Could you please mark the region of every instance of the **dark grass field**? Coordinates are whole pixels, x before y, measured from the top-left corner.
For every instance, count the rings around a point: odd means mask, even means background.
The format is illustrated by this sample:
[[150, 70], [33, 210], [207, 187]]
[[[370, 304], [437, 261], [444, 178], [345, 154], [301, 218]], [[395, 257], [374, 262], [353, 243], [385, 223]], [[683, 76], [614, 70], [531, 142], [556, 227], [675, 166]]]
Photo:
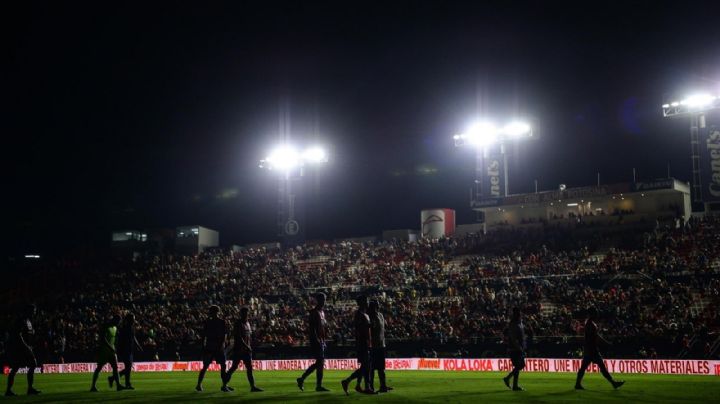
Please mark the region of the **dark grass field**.
[[[2, 403], [18, 402], [111, 402], [115, 401], [138, 402], [198, 402], [203, 401], [284, 402], [296, 403], [373, 401], [399, 403], [429, 402], [436, 403], [520, 402], [542, 403], [573, 402], [616, 402], [635, 403], [720, 402], [720, 377], [709, 376], [621, 375], [628, 384], [615, 391], [600, 375], [588, 374], [585, 379], [585, 391], [574, 391], [574, 373], [528, 373], [522, 375], [521, 384], [527, 391], [514, 392], [507, 389], [502, 382], [500, 373], [488, 373], [425, 371], [388, 371], [388, 384], [396, 389], [392, 392], [373, 396], [360, 395], [351, 390], [350, 397], [345, 396], [340, 385], [341, 378], [349, 375], [347, 371], [326, 371], [325, 386], [333, 390], [328, 393], [314, 393], [314, 374], [307, 380], [305, 392], [299, 391], [294, 381], [300, 372], [278, 371], [256, 372], [256, 383], [266, 392], [250, 393], [244, 373], [236, 373], [231, 384], [236, 390], [230, 393], [220, 392], [219, 373], [209, 373], [205, 380], [203, 393], [194, 391], [197, 374], [193, 372], [155, 373], [139, 373], [134, 375], [135, 390], [118, 392], [108, 389], [107, 374], [101, 374], [98, 393], [89, 393], [91, 374], [53, 374], [36, 376], [36, 387], [44, 392], [38, 397], [25, 397], [26, 383], [24, 375], [19, 375], [15, 390], [19, 397], [0, 397]], [[2, 386], [4, 392], [6, 380], [3, 376]]]

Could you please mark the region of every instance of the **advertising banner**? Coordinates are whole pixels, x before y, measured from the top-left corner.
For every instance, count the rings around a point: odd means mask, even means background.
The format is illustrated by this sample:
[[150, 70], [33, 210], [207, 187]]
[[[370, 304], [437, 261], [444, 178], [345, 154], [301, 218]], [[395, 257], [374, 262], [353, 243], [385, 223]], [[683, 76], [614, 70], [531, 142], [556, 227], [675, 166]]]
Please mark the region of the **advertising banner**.
[[[720, 376], [720, 360], [669, 360], [619, 359], [605, 359], [605, 364], [611, 373], [663, 374], [678, 375], [705, 375]], [[513, 368], [510, 359], [504, 358], [471, 359], [465, 358], [393, 358], [386, 360], [386, 369], [391, 370], [443, 371], [484, 372], [508, 372]], [[581, 365], [581, 359], [547, 358], [527, 358], [525, 372], [577, 372]], [[133, 367], [136, 372], [199, 371], [202, 367], [202, 361], [177, 361], [175, 362], [136, 362]], [[259, 360], [253, 361], [254, 370], [262, 371], [275, 370], [302, 371], [315, 361], [310, 359], [294, 359], [292, 360]], [[42, 366], [42, 373], [86, 373], [93, 372], [96, 366], [94, 363], [73, 363], [69, 364], [47, 364]], [[352, 370], [358, 368], [356, 359], [326, 359], [325, 370]], [[208, 370], [219, 371], [220, 366], [214, 362]], [[596, 365], [590, 365], [588, 372], [600, 372]], [[102, 370], [110, 371], [108, 365]], [[239, 369], [243, 370], [242, 363]], [[5, 374], [9, 371], [6, 367]], [[118, 364], [122, 370], [122, 364]]]
[[700, 158], [702, 182], [702, 195], [705, 202], [716, 202], [720, 201], [720, 127], [713, 125], [701, 130], [700, 147]]
[[503, 154], [498, 152], [494, 153], [489, 153], [488, 156], [484, 158], [484, 169], [482, 175], [482, 199], [491, 199], [500, 198], [505, 196], [505, 186]]

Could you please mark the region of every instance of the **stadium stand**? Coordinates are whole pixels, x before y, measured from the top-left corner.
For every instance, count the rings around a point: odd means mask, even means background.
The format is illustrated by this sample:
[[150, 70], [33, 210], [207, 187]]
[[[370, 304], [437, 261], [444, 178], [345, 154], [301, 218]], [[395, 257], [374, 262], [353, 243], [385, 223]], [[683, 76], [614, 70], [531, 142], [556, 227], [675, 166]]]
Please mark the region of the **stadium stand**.
[[[295, 357], [304, 355], [306, 318], [312, 292], [323, 291], [329, 296], [326, 311], [332, 336], [334, 356], [348, 356], [352, 347], [351, 318], [354, 297], [362, 292], [382, 301], [391, 353], [407, 355], [436, 352], [461, 355], [466, 351], [485, 356], [503, 356], [502, 340], [511, 307], [521, 306], [530, 339], [530, 354], [577, 356], [580, 344], [582, 308], [594, 303], [601, 311], [603, 333], [616, 343], [606, 349], [609, 355], [628, 357], [672, 357], [717, 358], [720, 345], [720, 276], [720, 222], [719, 218], [693, 219], [684, 228], [614, 226], [567, 229], [548, 225], [523, 231], [509, 229], [489, 234], [413, 242], [339, 243], [315, 243], [284, 250], [249, 249], [238, 252], [216, 252], [185, 256], [151, 256], [135, 262], [111, 261], [101, 269], [71, 268], [42, 270], [0, 290], [0, 297], [7, 308], [33, 300], [40, 308], [37, 320], [40, 359], [55, 362], [92, 359], [98, 326], [110, 313], [132, 310], [138, 317], [139, 335], [147, 359], [186, 359], [198, 356], [199, 329], [208, 305], [218, 304], [228, 320], [236, 318], [241, 305], [251, 306], [257, 357]], [[3, 310], [0, 331], [10, 324], [9, 310]]]

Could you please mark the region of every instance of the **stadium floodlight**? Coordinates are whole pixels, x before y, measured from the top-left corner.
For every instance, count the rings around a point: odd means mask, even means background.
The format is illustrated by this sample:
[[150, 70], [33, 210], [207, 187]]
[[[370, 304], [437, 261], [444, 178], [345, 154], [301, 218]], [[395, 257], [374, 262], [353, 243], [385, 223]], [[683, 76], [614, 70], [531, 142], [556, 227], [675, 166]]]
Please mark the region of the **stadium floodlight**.
[[314, 146], [301, 151], [290, 145], [285, 144], [277, 147], [270, 152], [264, 159], [260, 160], [259, 167], [271, 170], [291, 171], [297, 168], [301, 168], [307, 164], [320, 164], [328, 162], [328, 154], [322, 147]]
[[301, 209], [302, 203], [298, 204], [298, 199], [302, 197], [297, 193], [297, 189], [302, 188], [307, 167], [318, 167], [329, 161], [327, 149], [317, 145], [311, 145], [307, 147], [301, 147], [288, 143], [283, 143], [271, 150], [264, 159], [259, 161], [259, 167], [272, 171], [278, 182], [278, 234], [282, 239], [284, 244], [292, 245], [304, 239], [304, 226], [302, 213], [298, 213]]
[[690, 117], [690, 138], [692, 170], [692, 187], [691, 194], [694, 202], [699, 203], [703, 201], [702, 194], [702, 184], [700, 162], [700, 141], [699, 130], [706, 125], [705, 113], [714, 110], [720, 109], [720, 94], [714, 95], [708, 92], [700, 92], [691, 94], [681, 100], [676, 100], [662, 105], [663, 116], [669, 118]]
[[304, 161], [315, 164], [320, 163], [324, 163], [328, 161], [327, 153], [322, 147], [317, 146], [306, 149], [302, 156]]
[[681, 105], [686, 105], [691, 108], [702, 108], [707, 106], [711, 104], [717, 97], [707, 94], [694, 94], [685, 99], [686, 100], [681, 101]]
[[464, 139], [470, 144], [481, 147], [495, 144], [498, 140], [499, 131], [495, 125], [489, 122], [477, 122], [470, 126], [466, 132], [466, 133], [460, 135], [462, 139]]
[[666, 117], [671, 117], [698, 113], [720, 108], [720, 95], [713, 95], [709, 93], [701, 93], [703, 92], [689, 95], [680, 100], [672, 100], [674, 101], [662, 104], [663, 114]]
[[261, 168], [264, 161], [269, 169], [292, 170], [300, 165], [301, 156], [295, 148], [289, 145], [283, 145], [276, 148], [263, 160], [261, 160]]
[[[477, 121], [463, 133], [453, 135], [455, 146], [460, 147], [468, 145], [476, 147], [479, 162], [483, 154], [487, 154], [491, 146], [499, 145], [500, 151], [503, 157], [503, 166], [505, 186], [505, 196], [508, 196], [508, 183], [507, 154], [505, 148], [507, 142], [519, 140], [523, 138], [532, 137], [533, 133], [532, 127], [529, 123], [521, 121], [512, 121], [500, 127], [488, 121]], [[476, 178], [476, 182], [479, 190], [480, 183]]]
[[513, 121], [500, 128], [488, 121], [481, 121], [473, 124], [463, 133], [457, 134], [453, 136], [456, 146], [462, 146], [466, 144], [472, 145], [480, 148], [484, 148], [496, 144], [504, 145], [505, 141], [518, 139], [532, 136], [532, 128], [530, 124], [520, 121]]
[[525, 136], [532, 136], [532, 128], [528, 123], [517, 121], [508, 124], [503, 128], [502, 132], [507, 136], [511, 138], [517, 138]]

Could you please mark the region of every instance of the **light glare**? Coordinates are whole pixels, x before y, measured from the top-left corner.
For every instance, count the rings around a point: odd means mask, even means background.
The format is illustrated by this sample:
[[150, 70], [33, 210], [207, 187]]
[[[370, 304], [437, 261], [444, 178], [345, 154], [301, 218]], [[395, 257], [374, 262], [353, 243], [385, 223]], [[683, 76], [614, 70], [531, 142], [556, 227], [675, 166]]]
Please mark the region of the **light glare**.
[[687, 105], [689, 107], [701, 107], [706, 106], [712, 103], [715, 99], [717, 98], [708, 94], [695, 94], [688, 97], [680, 103], [683, 105]]
[[464, 136], [470, 143], [479, 146], [487, 146], [496, 143], [498, 139], [498, 131], [495, 125], [489, 122], [479, 122], [471, 126]]
[[313, 148], [306, 149], [303, 153], [303, 159], [310, 163], [320, 163], [327, 162], [328, 159], [325, 150], [320, 147], [311, 147]]
[[328, 154], [322, 147], [316, 146], [306, 149], [301, 152], [291, 145], [281, 145], [273, 150], [265, 159], [260, 160], [259, 167], [271, 170], [279, 169], [277, 170], [289, 171], [301, 167], [306, 164], [320, 164], [328, 161]]
[[298, 166], [300, 162], [300, 157], [297, 151], [293, 147], [289, 146], [282, 146], [270, 152], [272, 153], [264, 160], [273, 168], [285, 169], [288, 170]]
[[528, 135], [531, 131], [531, 128], [529, 124], [522, 122], [513, 122], [503, 127], [503, 132], [507, 135], [511, 137], [519, 137], [524, 135]]

